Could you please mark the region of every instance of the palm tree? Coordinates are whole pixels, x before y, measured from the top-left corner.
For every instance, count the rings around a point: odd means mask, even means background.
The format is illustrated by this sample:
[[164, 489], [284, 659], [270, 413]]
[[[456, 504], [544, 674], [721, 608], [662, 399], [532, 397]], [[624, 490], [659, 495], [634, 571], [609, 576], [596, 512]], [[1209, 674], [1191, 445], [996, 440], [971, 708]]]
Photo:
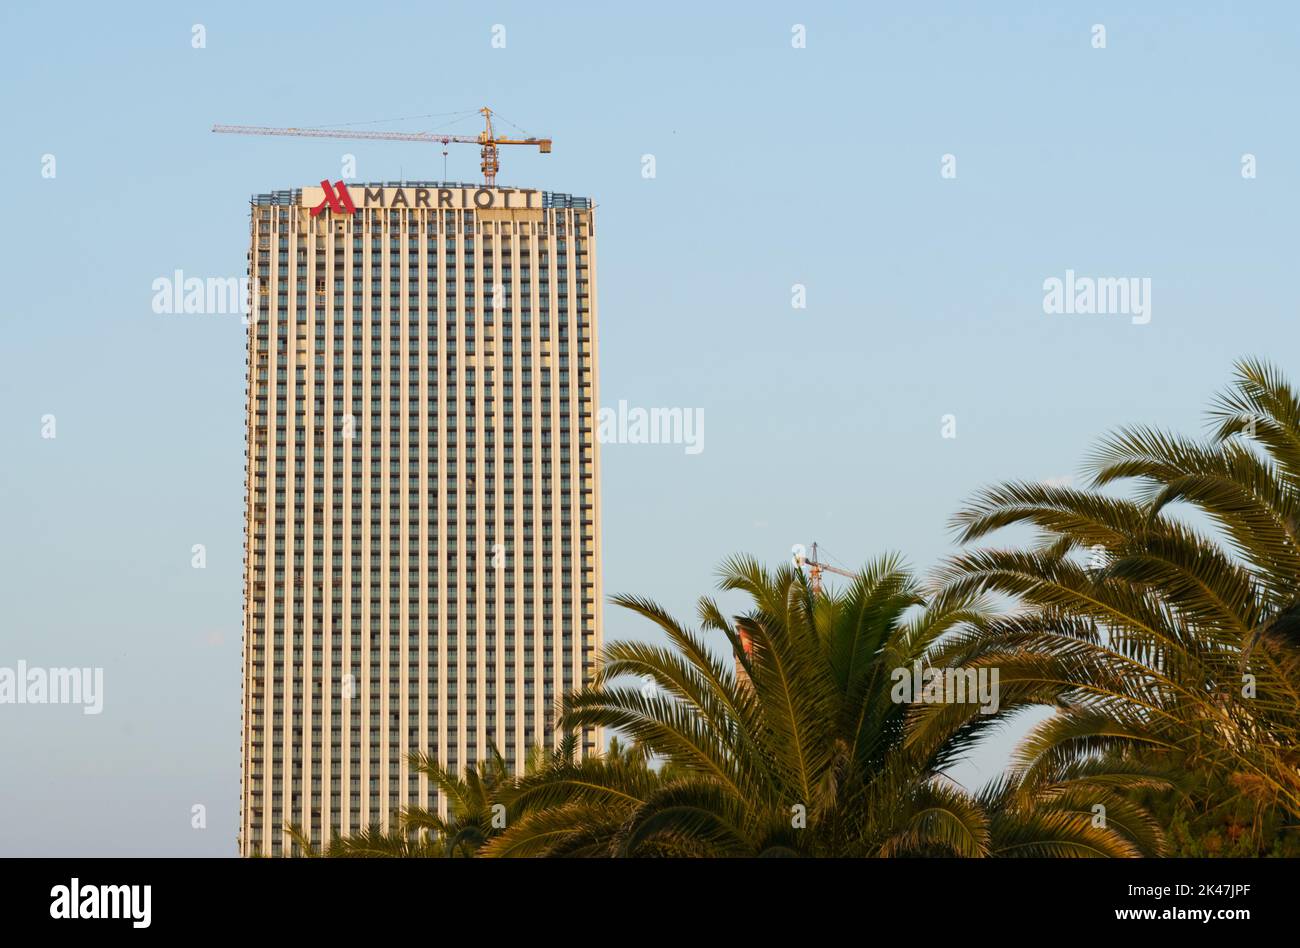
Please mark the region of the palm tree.
[[[627, 823], [654, 794], [673, 779], [674, 767], [670, 764], [655, 767], [647, 747], [625, 744], [614, 738], [605, 754], [578, 760], [576, 756], [576, 738], [567, 736], [557, 751], [545, 757], [515, 784], [511, 802], [512, 818], [509, 826], [482, 849], [481, 855], [504, 857], [533, 856], [567, 857], [619, 855], [625, 853]], [[659, 839], [639, 849], [642, 855], [690, 855], [688, 850], [675, 846], [670, 839]]]
[[410, 835], [397, 830], [385, 832], [376, 824], [345, 837], [334, 837], [323, 852], [315, 845], [298, 824], [288, 824], [284, 831], [292, 843], [291, 855], [300, 855], [306, 858], [390, 858], [396, 857], [407, 858], [437, 856], [443, 853], [426, 838], [412, 839]]
[[[1012, 524], [1031, 525], [1040, 532], [1040, 541], [1023, 548], [973, 549], [953, 559], [945, 573], [944, 596], [1001, 593], [1018, 601], [1018, 612], [982, 623], [951, 644], [957, 661], [1000, 667], [1003, 706], [1011, 710], [1035, 704], [1055, 706], [1055, 715], [1034, 729], [1019, 749], [1010, 781], [1017, 792], [1030, 793], [1050, 785], [1084, 793], [1117, 786], [1147, 794], [1174, 791], [1180, 800], [1234, 806], [1246, 800], [1300, 817], [1300, 400], [1275, 368], [1254, 360], [1237, 364], [1235, 384], [1214, 402], [1209, 439], [1200, 441], [1148, 427], [1125, 428], [1103, 441], [1090, 460], [1091, 484], [1084, 489], [1019, 482], [984, 490], [953, 521], [963, 541], [974, 541]], [[958, 707], [929, 707], [914, 719], [911, 741], [921, 749], [943, 742], [970, 743], [989, 725]], [[1104, 489], [1127, 479], [1137, 482], [1132, 496], [1115, 496]]]
[[536, 745], [530, 752], [523, 775], [516, 775], [496, 749], [490, 747], [486, 760], [466, 766], [461, 777], [425, 754], [413, 753], [409, 758], [412, 769], [427, 776], [449, 803], [446, 818], [425, 807], [407, 807], [397, 814], [397, 828], [385, 832], [377, 824], [347, 836], [335, 837], [322, 853], [296, 824], [285, 828], [297, 855], [334, 858], [518, 856], [537, 855], [558, 856], [607, 855], [615, 848], [611, 843], [637, 793], [657, 785], [670, 768], [651, 769], [646, 751], [613, 740], [605, 755], [578, 760], [576, 737], [568, 734], [552, 752]]
[[[910, 707], [892, 697], [893, 671], [945, 657], [947, 637], [957, 629], [988, 619], [979, 596], [949, 591], [925, 604], [916, 580], [891, 556], [870, 565], [841, 593], [814, 595], [801, 572], [787, 566], [770, 573], [749, 557], [737, 557], [723, 565], [721, 589], [747, 593], [754, 606], [730, 622], [711, 598], [698, 604], [702, 629], [724, 634], [738, 671], [654, 602], [626, 595], [614, 601], [650, 619], [668, 636], [670, 648], [629, 641], [608, 646], [593, 686], [571, 698], [560, 721], [566, 729], [599, 726], [621, 729], [642, 750], [670, 762], [673, 770], [656, 778], [626, 774], [617, 786], [587, 781], [577, 768], [571, 782], [584, 785], [563, 804], [577, 806], [572, 819], [545, 805], [491, 844], [490, 851], [503, 853], [532, 826], [573, 833], [593, 807], [600, 809], [596, 848], [617, 855], [838, 856], [1039, 854], [1132, 855], [1159, 848], [1149, 824], [1098, 826], [1067, 792], [1044, 788], [1036, 795], [971, 795], [942, 774], [959, 747], [908, 741]], [[653, 689], [618, 684], [626, 675], [650, 680]]]
[[448, 814], [446, 818], [424, 807], [408, 807], [402, 811], [400, 818], [403, 829], [440, 842], [446, 857], [473, 856], [497, 830], [505, 826], [506, 801], [511, 791], [514, 779], [508, 764], [495, 747], [490, 747], [485, 760], [465, 767], [463, 776], [458, 776], [426, 754], [415, 753], [410, 756], [411, 769], [426, 775], [448, 801]]
[[377, 824], [347, 836], [335, 837], [322, 854], [298, 825], [289, 825], [285, 830], [295, 847], [308, 857], [446, 857], [472, 857], [505, 822], [506, 804], [515, 781], [505, 760], [494, 747], [490, 747], [485, 760], [465, 767], [463, 776], [458, 776], [426, 754], [413, 753], [408, 757], [412, 770], [426, 775], [448, 801], [448, 817], [425, 807], [408, 807], [397, 813], [398, 828], [386, 831]]

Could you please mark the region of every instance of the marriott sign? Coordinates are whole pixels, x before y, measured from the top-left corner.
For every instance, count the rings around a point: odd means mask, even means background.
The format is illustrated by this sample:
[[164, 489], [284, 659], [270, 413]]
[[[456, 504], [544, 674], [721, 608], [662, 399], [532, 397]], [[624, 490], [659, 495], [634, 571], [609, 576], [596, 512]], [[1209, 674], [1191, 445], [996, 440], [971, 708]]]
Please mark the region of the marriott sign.
[[538, 190], [494, 187], [392, 187], [358, 186], [350, 188], [342, 181], [330, 185], [326, 181], [319, 186], [303, 187], [300, 205], [313, 208], [323, 205], [337, 212], [336, 201], [345, 209], [350, 201], [358, 209], [368, 208], [489, 209], [504, 209], [511, 210], [542, 209], [542, 192]]

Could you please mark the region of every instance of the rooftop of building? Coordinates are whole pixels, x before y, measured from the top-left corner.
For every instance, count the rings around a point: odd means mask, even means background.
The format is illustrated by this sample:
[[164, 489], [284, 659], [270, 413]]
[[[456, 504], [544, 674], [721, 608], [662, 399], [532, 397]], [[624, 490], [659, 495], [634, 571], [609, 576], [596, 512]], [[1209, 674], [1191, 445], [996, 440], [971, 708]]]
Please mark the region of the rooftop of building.
[[[349, 189], [372, 188], [449, 188], [477, 190], [485, 186], [479, 183], [423, 181], [403, 180], [395, 181], [363, 182], [355, 181], [346, 182]], [[302, 188], [295, 188], [252, 195], [250, 203], [256, 206], [298, 206], [301, 201]], [[560, 192], [542, 191], [542, 208], [591, 209], [591, 199]]]

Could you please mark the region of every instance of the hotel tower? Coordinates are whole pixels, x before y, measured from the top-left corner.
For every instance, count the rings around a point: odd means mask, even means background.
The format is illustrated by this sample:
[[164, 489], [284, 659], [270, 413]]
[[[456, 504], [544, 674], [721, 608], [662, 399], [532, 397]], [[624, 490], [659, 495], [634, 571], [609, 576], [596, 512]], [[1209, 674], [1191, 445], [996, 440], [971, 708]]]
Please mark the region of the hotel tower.
[[[444, 183], [322, 184], [255, 196], [251, 203], [247, 427], [242, 792], [239, 844], [241, 855], [290, 854], [285, 827], [296, 824], [317, 846], [373, 825], [391, 831], [402, 806], [448, 807], [428, 779], [411, 768], [407, 755], [423, 752], [457, 773], [498, 751], [519, 772], [531, 748], [558, 745], [557, 702], [590, 681], [601, 642], [594, 211], [589, 200], [559, 193]], [[596, 753], [602, 735], [591, 729], [577, 735], [580, 754]]]

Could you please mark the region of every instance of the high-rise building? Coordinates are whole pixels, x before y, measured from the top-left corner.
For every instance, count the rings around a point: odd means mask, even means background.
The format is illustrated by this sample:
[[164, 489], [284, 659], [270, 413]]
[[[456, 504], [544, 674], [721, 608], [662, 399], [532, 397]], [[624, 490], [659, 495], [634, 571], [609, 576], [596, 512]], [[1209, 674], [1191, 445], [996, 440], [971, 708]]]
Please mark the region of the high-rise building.
[[[241, 854], [290, 853], [285, 827], [295, 824], [318, 845], [373, 825], [395, 829], [394, 813], [407, 804], [447, 810], [434, 787], [407, 762], [410, 752], [425, 753], [455, 772], [486, 758], [494, 747], [519, 771], [531, 748], [557, 746], [557, 699], [589, 682], [601, 642], [594, 213], [589, 200], [558, 193], [444, 183], [323, 184], [255, 196], [251, 208]], [[592, 729], [578, 735], [581, 754], [595, 753], [602, 736]]]

